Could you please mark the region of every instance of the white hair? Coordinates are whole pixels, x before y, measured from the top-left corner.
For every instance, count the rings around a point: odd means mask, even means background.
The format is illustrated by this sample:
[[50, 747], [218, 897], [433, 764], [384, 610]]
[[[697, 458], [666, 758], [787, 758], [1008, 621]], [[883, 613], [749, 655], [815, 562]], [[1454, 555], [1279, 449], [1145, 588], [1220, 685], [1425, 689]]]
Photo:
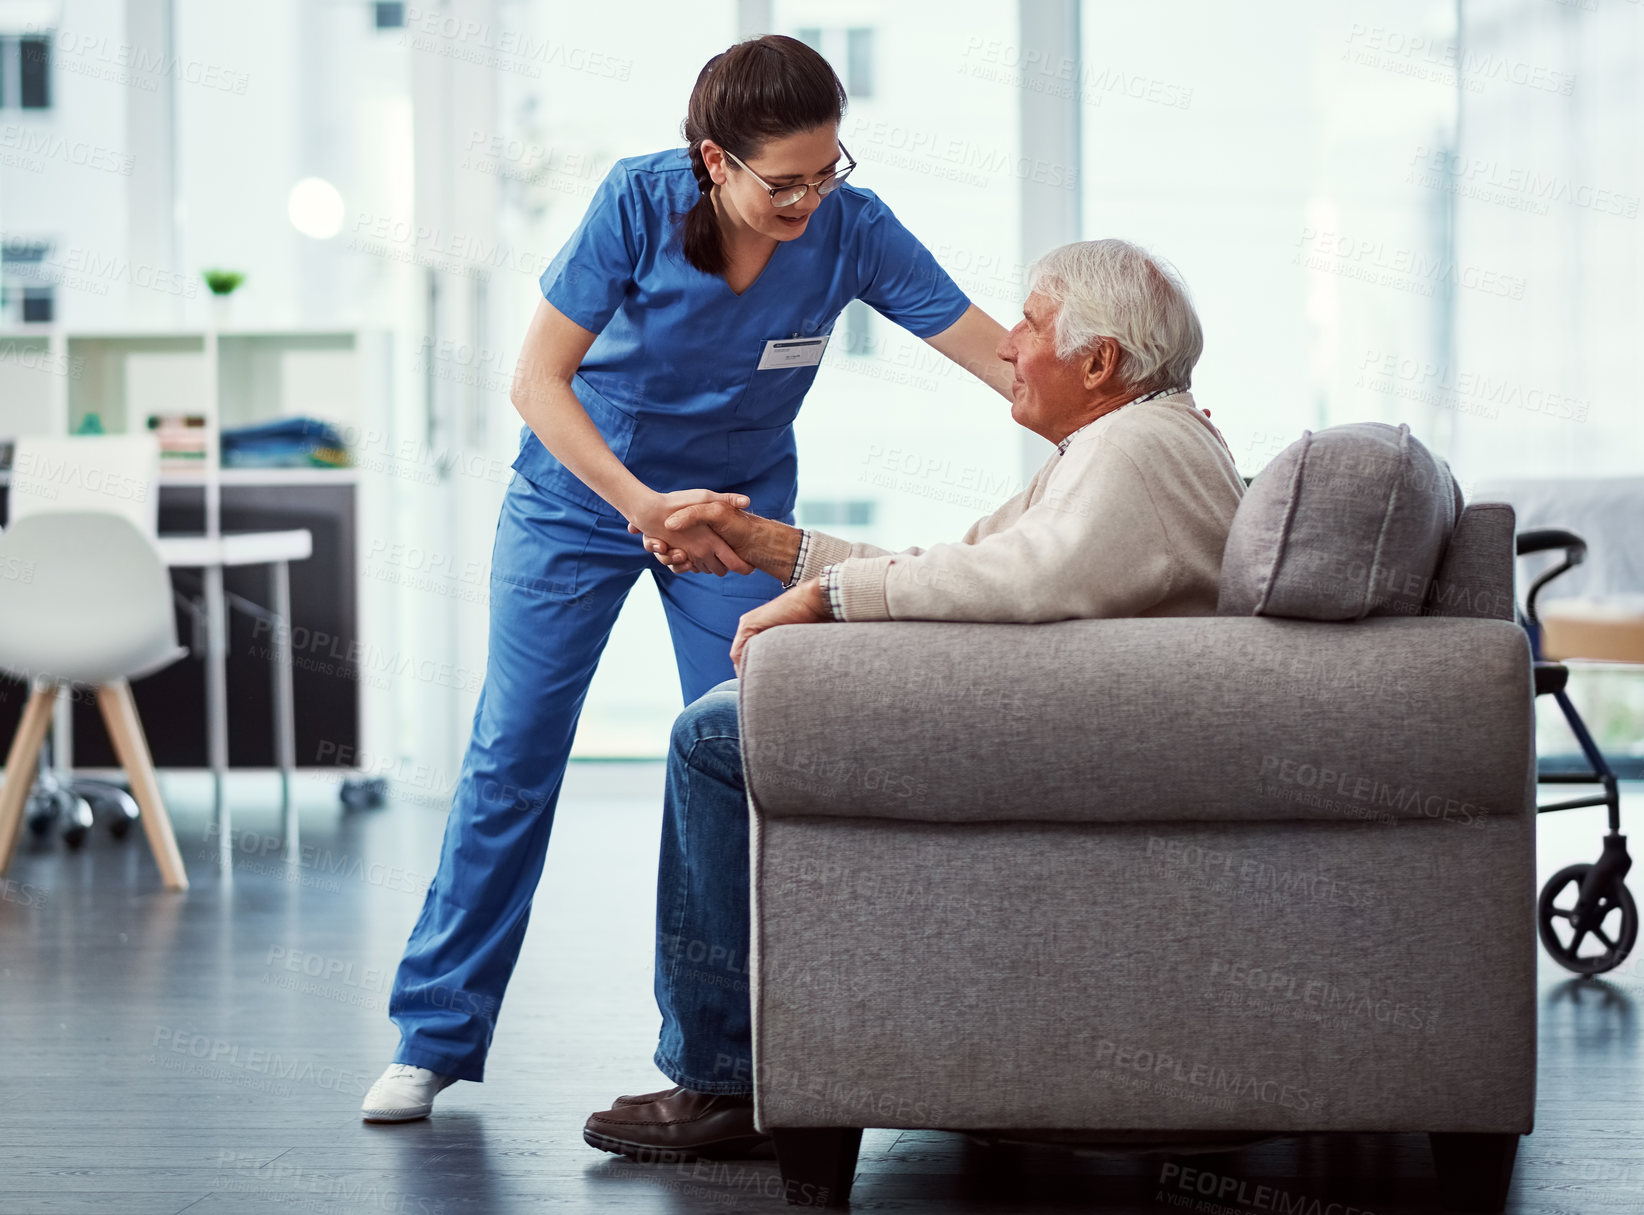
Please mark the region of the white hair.
[[1028, 287], [1059, 305], [1055, 323], [1056, 355], [1064, 360], [1088, 352], [1101, 337], [1113, 338], [1121, 349], [1120, 371], [1127, 386], [1144, 391], [1191, 386], [1191, 373], [1203, 350], [1203, 333], [1186, 288], [1174, 267], [1126, 240], [1108, 239], [1070, 243], [1048, 252], [1030, 267]]

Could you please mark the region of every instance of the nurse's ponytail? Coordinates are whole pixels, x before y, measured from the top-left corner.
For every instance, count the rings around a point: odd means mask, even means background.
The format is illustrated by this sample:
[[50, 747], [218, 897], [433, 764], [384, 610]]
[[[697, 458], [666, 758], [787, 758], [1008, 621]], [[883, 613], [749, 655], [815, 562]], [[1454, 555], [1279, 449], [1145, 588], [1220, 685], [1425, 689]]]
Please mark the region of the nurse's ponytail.
[[844, 87], [824, 57], [801, 41], [781, 35], [767, 35], [737, 44], [709, 60], [697, 78], [682, 129], [700, 196], [694, 206], [678, 218], [684, 255], [689, 264], [708, 274], [723, 274], [727, 264], [711, 193], [713, 184], [702, 154], [702, 140], [709, 139], [746, 161], [757, 156], [764, 142], [840, 122], [847, 103]]

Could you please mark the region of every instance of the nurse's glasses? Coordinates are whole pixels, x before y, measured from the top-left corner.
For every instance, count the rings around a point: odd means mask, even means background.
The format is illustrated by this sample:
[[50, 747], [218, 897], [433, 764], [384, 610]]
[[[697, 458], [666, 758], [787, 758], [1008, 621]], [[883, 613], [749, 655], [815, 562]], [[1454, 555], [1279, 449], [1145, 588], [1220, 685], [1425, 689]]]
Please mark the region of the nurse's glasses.
[[780, 208], [794, 205], [804, 198], [810, 189], [814, 188], [820, 197], [826, 197], [840, 186], [857, 165], [841, 141], [839, 151], [848, 162], [846, 166], [817, 182], [771, 186], [728, 149], [722, 149], [724, 154], [750, 175], [759, 185], [767, 190], [774, 206]]

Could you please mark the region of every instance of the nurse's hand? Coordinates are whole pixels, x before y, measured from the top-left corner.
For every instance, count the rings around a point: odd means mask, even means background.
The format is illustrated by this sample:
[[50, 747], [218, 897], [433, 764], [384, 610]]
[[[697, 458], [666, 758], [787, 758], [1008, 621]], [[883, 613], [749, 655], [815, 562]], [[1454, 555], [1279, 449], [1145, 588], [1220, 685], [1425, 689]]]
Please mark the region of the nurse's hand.
[[[757, 525], [769, 522], [724, 502], [712, 502], [683, 508], [665, 520], [665, 531], [661, 536], [648, 534], [643, 537], [646, 549], [654, 554], [660, 562], [676, 573], [688, 572], [693, 568], [688, 557], [678, 546], [677, 536], [705, 526], [713, 530], [739, 557], [757, 568], [764, 568], [751, 543]], [[785, 573], [780, 580], [788, 580]]]
[[629, 532], [649, 537], [668, 535], [672, 549], [683, 554], [691, 570], [721, 575], [729, 571], [744, 575], [753, 572], [754, 567], [745, 561], [710, 527], [702, 525], [673, 533], [666, 529], [665, 522], [669, 516], [685, 507], [714, 502], [724, 503], [740, 510], [751, 503], [746, 495], [718, 493], [699, 489], [654, 494], [628, 517]]
[[741, 617], [730, 653], [733, 664], [740, 676], [744, 647], [752, 637], [769, 628], [783, 625], [831, 622], [833, 618], [827, 607], [819, 578], [813, 578], [799, 584]]

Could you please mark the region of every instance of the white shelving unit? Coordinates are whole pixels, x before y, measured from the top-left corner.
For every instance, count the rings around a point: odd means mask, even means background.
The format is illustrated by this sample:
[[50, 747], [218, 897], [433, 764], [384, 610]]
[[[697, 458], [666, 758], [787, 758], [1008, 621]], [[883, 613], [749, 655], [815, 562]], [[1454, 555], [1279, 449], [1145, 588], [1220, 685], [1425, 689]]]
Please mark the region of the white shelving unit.
[[[206, 454], [202, 461], [163, 465], [160, 490], [202, 490], [204, 537], [221, 536], [223, 492], [244, 490], [266, 503], [266, 491], [288, 489], [299, 495], [319, 486], [346, 488], [353, 494], [351, 534], [357, 535], [362, 517], [380, 518], [393, 506], [376, 502], [376, 494], [391, 492], [352, 468], [222, 468], [221, 430], [291, 416], [312, 416], [340, 427], [346, 437], [386, 432], [391, 414], [390, 336], [386, 331], [326, 328], [80, 329], [56, 325], [0, 328], [0, 441], [33, 434], [71, 435], [93, 413], [108, 433], [140, 431], [154, 413], [199, 414], [206, 418]], [[371, 723], [384, 709], [371, 703], [376, 697], [362, 684], [359, 689], [358, 744], [369, 747]], [[355, 610], [369, 599], [358, 551], [352, 554], [354, 585], [347, 596]], [[207, 608], [221, 603], [220, 569], [207, 573]], [[226, 755], [226, 740], [216, 740], [212, 749]], [[0, 486], [9, 482], [9, 473], [0, 469]]]
[[[328, 329], [68, 330], [55, 325], [0, 329], [0, 440], [26, 434], [72, 434], [88, 414], [96, 414], [108, 433], [121, 433], [143, 428], [152, 412], [197, 413], [207, 418], [207, 454], [199, 465], [168, 465], [162, 469], [161, 485], [200, 485], [206, 489], [206, 535], [220, 533], [220, 488], [225, 485], [300, 485], [357, 483], [356, 470], [318, 468], [222, 469], [220, 430], [295, 415], [314, 416], [356, 433], [387, 416], [386, 389], [369, 365], [371, 350], [387, 336], [369, 331]], [[0, 485], [10, 478], [0, 469]]]

